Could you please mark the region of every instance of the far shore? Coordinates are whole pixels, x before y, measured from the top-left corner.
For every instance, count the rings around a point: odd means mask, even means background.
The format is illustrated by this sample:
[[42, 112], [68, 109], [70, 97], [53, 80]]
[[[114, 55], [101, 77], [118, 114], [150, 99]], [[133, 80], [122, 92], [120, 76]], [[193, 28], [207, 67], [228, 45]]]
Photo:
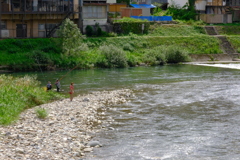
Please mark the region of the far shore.
[[[50, 159], [78, 159], [84, 157], [86, 153], [93, 151], [94, 147], [100, 147], [105, 144], [100, 144], [101, 142], [90, 143], [96, 133], [107, 129], [105, 126], [107, 122], [102, 122], [99, 118], [98, 110], [105, 112], [110, 105], [114, 105], [127, 102], [127, 99], [132, 96], [132, 91], [128, 89], [123, 89], [121, 90], [109, 91], [93, 92], [89, 94], [76, 96], [71, 103], [69, 99], [64, 99], [32, 108], [27, 110], [21, 114], [17, 122], [8, 126], [0, 126], [0, 159]], [[36, 116], [35, 109], [40, 107], [46, 109], [49, 113], [48, 117], [44, 119], [40, 119]]]

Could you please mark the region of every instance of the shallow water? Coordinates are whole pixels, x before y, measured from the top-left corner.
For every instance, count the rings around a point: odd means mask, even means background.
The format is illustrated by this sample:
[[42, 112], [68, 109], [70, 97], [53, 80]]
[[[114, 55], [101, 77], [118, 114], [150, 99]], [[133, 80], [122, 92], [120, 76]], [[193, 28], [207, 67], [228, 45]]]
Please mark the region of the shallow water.
[[[220, 67], [189, 65], [168, 65], [170, 66], [150, 67], [141, 67], [125, 69], [87, 70], [89, 71], [74, 71], [69, 74], [61, 81], [63, 90], [67, 90], [69, 83], [73, 80], [76, 90], [80, 94], [98, 90], [111, 90], [121, 88], [130, 88], [134, 90], [135, 96], [126, 104], [113, 106], [100, 118], [107, 120], [112, 119], [115, 121], [108, 126], [110, 129], [104, 132], [98, 133], [94, 139], [100, 141], [104, 147], [94, 149], [94, 152], [86, 155], [85, 160], [152, 160], [156, 159], [167, 160], [199, 160], [220, 159], [224, 160], [229, 159], [240, 159], [240, 104], [240, 80], [239, 69], [219, 68]], [[60, 77], [66, 74], [66, 72], [47, 72], [39, 74], [39, 78], [43, 83], [49, 79], [55, 80], [56, 77]]]

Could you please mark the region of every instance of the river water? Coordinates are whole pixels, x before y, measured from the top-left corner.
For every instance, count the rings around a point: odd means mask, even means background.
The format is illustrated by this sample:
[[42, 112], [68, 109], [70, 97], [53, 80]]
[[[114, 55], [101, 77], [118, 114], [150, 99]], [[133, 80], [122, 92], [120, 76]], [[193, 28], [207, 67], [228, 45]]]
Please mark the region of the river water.
[[[139, 67], [124, 69], [89, 70], [73, 71], [61, 80], [63, 93], [67, 92], [70, 82], [74, 82], [76, 90], [78, 94], [88, 93], [92, 91], [107, 90], [111, 90], [123, 88], [128, 88], [134, 91], [135, 97], [131, 97], [129, 103], [113, 106], [101, 116], [101, 119], [110, 120], [111, 118], [114, 122], [107, 126], [108, 130], [97, 134], [94, 138], [104, 145], [100, 148], [94, 148], [94, 152], [87, 154], [84, 159], [89, 160], [194, 160], [233, 160], [240, 159], [240, 73], [240, 65], [232, 70], [231, 64], [226, 64], [223, 66], [210, 65], [212, 66], [188, 65], [171, 65], [155, 67]], [[38, 78], [44, 86], [48, 80], [55, 81], [55, 79], [64, 76], [68, 72], [61, 72], [30, 73], [28, 74], [38, 74]]]

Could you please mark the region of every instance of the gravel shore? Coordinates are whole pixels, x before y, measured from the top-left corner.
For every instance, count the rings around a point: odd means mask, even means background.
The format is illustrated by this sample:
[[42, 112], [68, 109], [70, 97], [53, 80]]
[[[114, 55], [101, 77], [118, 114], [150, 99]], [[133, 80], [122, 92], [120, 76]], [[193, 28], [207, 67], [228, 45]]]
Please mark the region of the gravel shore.
[[[27, 110], [21, 114], [19, 120], [14, 124], [7, 126], [0, 126], [0, 159], [11, 160], [21, 159], [22, 160], [71, 160], [80, 159], [85, 156], [85, 152], [91, 152], [94, 147], [102, 146], [96, 142], [91, 141], [95, 133], [101, 131], [104, 127], [102, 122], [98, 118], [98, 114], [97, 110], [101, 108], [101, 112], [105, 111], [108, 106], [120, 103], [125, 103], [128, 97], [132, 96], [132, 91], [127, 89], [121, 89], [123, 90], [108, 91], [94, 92], [90, 94], [75, 97], [71, 103], [69, 99], [64, 99], [32, 108]], [[46, 119], [40, 119], [37, 117], [35, 109], [40, 107], [46, 109], [49, 113]]]

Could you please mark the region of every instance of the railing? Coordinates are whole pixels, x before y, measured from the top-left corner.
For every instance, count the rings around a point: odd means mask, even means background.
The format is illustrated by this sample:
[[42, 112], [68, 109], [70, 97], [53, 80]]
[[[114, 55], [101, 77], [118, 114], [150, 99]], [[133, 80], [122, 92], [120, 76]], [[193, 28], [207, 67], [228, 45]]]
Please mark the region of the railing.
[[28, 7], [28, 3], [26, 6], [16, 7], [14, 5], [2, 3], [0, 12], [3, 14], [16, 13], [20, 14], [27, 13], [42, 13], [47, 12], [45, 13], [52, 12], [57, 12], [55, 13], [62, 12], [66, 12], [73, 11], [75, 7], [74, 5], [70, 4], [65, 5], [59, 4], [51, 5], [53, 4], [45, 5], [38, 5], [34, 6], [30, 5]]
[[106, 19], [107, 17], [107, 12], [105, 11], [91, 12], [89, 12], [83, 11], [83, 18], [86, 19], [94, 19], [98, 18], [99, 20], [99, 18]]

